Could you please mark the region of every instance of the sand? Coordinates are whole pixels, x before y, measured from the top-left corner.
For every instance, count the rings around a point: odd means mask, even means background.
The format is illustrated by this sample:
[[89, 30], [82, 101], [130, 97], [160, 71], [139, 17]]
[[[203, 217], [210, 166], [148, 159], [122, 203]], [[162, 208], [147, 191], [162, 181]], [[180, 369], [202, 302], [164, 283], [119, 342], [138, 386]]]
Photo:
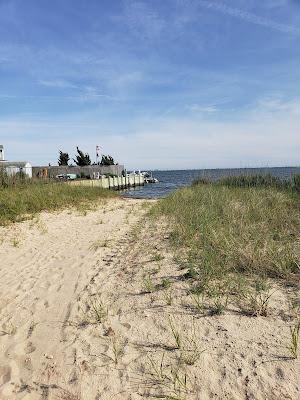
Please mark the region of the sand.
[[90, 400], [163, 398], [168, 399], [279, 399], [300, 399], [300, 361], [291, 358], [288, 348], [290, 344], [290, 327], [296, 322], [290, 306], [294, 288], [278, 287], [271, 298], [267, 317], [250, 317], [239, 312], [230, 304], [223, 315], [211, 316], [198, 312], [182, 278], [185, 272], [175, 261], [168, 239], [169, 233], [164, 223], [149, 222], [145, 217], [146, 206], [144, 201], [137, 200], [113, 199], [88, 212], [68, 211], [41, 214], [37, 219], [0, 228], [0, 400], [21, 399], [85, 399]]

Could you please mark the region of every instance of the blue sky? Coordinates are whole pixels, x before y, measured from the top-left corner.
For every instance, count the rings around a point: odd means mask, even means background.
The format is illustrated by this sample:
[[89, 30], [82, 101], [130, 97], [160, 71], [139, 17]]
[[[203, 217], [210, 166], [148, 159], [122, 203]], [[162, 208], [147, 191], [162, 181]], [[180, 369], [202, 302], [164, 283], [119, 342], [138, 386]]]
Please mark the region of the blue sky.
[[144, 1], [122, 0], [0, 0], [0, 143], [5, 145], [7, 159], [26, 159], [35, 164], [55, 163], [60, 149], [73, 155], [77, 145], [94, 156], [96, 144], [129, 168], [165, 168], [169, 169], [288, 165], [300, 165], [300, 0], [150, 0]]

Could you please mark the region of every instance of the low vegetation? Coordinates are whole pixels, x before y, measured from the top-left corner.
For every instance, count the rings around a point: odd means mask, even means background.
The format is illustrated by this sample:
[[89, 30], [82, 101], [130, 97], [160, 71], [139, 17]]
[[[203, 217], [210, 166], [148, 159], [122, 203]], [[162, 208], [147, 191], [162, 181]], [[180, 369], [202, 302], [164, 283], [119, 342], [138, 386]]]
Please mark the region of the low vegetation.
[[33, 216], [35, 214], [44, 210], [55, 210], [70, 207], [82, 207], [93, 201], [104, 198], [115, 196], [114, 193], [105, 189], [94, 187], [88, 187], [72, 186], [62, 182], [42, 181], [28, 180], [22, 177], [18, 177], [10, 178], [0, 173], [0, 225], [23, 220]]
[[273, 277], [285, 277], [289, 274], [299, 272], [300, 258], [299, 248], [300, 228], [300, 198], [288, 191], [284, 191], [271, 187], [254, 187], [246, 188], [229, 187], [219, 184], [198, 185], [180, 190], [159, 202], [153, 212], [165, 215], [171, 219], [173, 231], [171, 236], [174, 245], [187, 249], [186, 256], [186, 264], [189, 268], [188, 274], [193, 278], [201, 273], [202, 279], [221, 278], [230, 273], [242, 273]]
[[201, 178], [190, 187], [179, 190], [156, 204], [151, 211], [155, 215], [163, 215], [170, 222], [172, 243], [180, 256], [176, 258], [186, 270], [185, 278], [190, 281], [190, 292], [194, 309], [200, 312], [209, 311], [210, 314], [223, 314], [231, 297], [235, 295], [241, 308], [248, 314], [264, 316], [268, 315], [269, 302], [274, 292], [273, 279], [291, 279], [300, 273], [300, 218], [299, 177], [295, 176], [293, 181], [283, 182], [270, 176], [227, 177], [214, 183]]
[[230, 187], [251, 188], [268, 187], [293, 191], [300, 192], [300, 174], [295, 174], [292, 179], [282, 179], [278, 177], [274, 176], [270, 174], [264, 174], [260, 175], [259, 174], [255, 175], [238, 175], [226, 176], [214, 182], [208, 178], [203, 176], [198, 177], [192, 182], [192, 186], [211, 184]]
[[290, 328], [291, 336], [291, 343], [289, 349], [291, 354], [293, 358], [297, 359], [298, 357], [298, 352], [300, 333], [300, 319], [296, 324], [295, 326]]

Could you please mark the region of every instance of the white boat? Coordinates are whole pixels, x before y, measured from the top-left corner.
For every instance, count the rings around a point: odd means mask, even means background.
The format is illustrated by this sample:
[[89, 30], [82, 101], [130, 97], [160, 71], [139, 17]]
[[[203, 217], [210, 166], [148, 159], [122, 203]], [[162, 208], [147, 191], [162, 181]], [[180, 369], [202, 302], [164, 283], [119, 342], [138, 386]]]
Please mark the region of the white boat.
[[159, 183], [159, 180], [157, 178], [153, 177], [152, 172], [150, 172], [152, 173], [148, 172], [145, 171], [140, 173], [143, 175], [145, 183]]

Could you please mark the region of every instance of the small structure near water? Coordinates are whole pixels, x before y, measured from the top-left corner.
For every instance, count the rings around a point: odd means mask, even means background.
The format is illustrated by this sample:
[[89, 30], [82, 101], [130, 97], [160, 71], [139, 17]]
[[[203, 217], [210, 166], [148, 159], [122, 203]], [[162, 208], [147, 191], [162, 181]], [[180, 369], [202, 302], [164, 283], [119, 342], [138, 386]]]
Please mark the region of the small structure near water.
[[6, 161], [4, 157], [4, 149], [3, 145], [0, 145], [0, 168], [2, 168], [9, 177], [14, 176], [18, 174], [22, 174], [29, 178], [32, 178], [32, 166], [29, 162], [25, 161]]

